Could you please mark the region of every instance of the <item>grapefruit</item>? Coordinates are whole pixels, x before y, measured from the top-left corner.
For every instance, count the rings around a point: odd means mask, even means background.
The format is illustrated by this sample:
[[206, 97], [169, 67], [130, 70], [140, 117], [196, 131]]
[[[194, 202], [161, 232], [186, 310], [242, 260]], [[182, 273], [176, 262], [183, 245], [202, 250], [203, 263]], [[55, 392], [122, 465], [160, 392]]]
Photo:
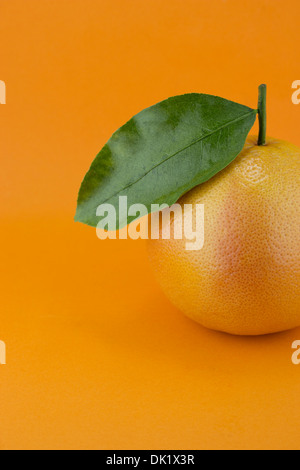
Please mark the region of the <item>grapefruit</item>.
[[[299, 326], [300, 318], [300, 149], [292, 144], [272, 138], [267, 139], [266, 145], [258, 146], [256, 137], [249, 137], [242, 152], [231, 165], [207, 182], [192, 189], [179, 200], [178, 204], [205, 204], [205, 246], [199, 251], [186, 251], [186, 240], [162, 239], [148, 241], [149, 257], [159, 283], [167, 296], [184, 314], [208, 328], [239, 335], [257, 335], [277, 332]], [[170, 224], [175, 222], [174, 216]]]

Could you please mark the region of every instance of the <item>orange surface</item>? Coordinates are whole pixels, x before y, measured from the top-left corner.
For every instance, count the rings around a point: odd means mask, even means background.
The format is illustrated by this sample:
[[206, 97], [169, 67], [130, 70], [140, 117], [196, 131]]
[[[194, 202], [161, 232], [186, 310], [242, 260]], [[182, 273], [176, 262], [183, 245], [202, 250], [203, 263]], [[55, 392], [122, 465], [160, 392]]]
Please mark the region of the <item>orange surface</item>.
[[7, 105], [0, 105], [0, 144], [1, 158], [0, 189], [1, 284], [0, 338], [7, 344], [7, 366], [0, 366], [0, 448], [193, 449], [300, 448], [300, 368], [291, 363], [291, 343], [300, 337], [300, 330], [259, 338], [238, 338], [206, 330], [184, 317], [167, 301], [154, 281], [147, 261], [145, 243], [138, 241], [98, 241], [94, 230], [73, 222], [77, 189], [92, 159], [114, 130], [139, 110], [171, 95], [194, 91], [217, 94], [251, 106], [256, 106], [258, 83], [267, 82], [269, 86], [269, 134], [300, 145], [299, 129], [300, 107], [292, 104], [292, 81], [299, 79], [299, 21], [300, 5], [298, 0], [209, 0], [0, 0], [0, 78], [7, 84]]

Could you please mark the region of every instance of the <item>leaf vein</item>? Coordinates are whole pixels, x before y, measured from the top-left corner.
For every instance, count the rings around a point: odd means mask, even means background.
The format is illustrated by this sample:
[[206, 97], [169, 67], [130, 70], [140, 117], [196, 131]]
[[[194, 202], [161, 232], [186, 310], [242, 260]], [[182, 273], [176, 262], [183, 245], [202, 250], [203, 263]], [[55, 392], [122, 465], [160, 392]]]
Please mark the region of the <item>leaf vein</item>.
[[119, 194], [123, 191], [129, 188], [137, 183], [158, 167], [163, 164], [167, 161], [195, 145], [200, 142], [212, 136], [212, 135], [225, 129], [228, 131], [228, 127], [231, 125], [241, 121], [247, 118], [253, 113], [257, 113], [256, 109], [252, 110], [252, 108], [249, 112], [225, 124], [196, 140], [185, 147], [179, 150], [154, 166], [143, 175], [135, 181], [129, 184], [109, 197], [103, 201], [103, 204]]

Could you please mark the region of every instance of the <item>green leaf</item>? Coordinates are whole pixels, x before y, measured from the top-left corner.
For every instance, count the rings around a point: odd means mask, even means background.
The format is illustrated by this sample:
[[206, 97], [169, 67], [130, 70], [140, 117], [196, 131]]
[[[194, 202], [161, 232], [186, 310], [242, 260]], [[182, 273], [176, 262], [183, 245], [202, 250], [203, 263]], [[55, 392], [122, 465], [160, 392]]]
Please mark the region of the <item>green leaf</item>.
[[117, 228], [122, 228], [137, 217], [119, 217], [119, 196], [128, 196], [128, 206], [135, 204], [144, 204], [150, 214], [152, 204], [173, 204], [187, 191], [211, 178], [233, 161], [242, 150], [247, 136], [255, 121], [257, 110], [214, 96], [202, 94], [188, 94], [170, 98], [140, 112], [114, 134], [97, 156], [84, 179], [79, 193], [77, 210], [75, 220], [96, 227], [100, 219], [96, 215], [97, 208], [100, 204], [109, 203], [115, 207], [117, 215]]

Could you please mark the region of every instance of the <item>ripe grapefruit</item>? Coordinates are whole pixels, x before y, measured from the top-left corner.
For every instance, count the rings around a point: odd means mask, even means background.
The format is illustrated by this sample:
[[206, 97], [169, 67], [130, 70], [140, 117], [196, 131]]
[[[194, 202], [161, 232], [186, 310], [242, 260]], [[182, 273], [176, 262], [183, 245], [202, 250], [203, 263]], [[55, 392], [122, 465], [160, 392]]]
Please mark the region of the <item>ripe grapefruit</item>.
[[257, 137], [249, 137], [243, 151], [232, 164], [209, 181], [191, 190], [179, 200], [179, 204], [195, 204], [200, 203], [205, 205], [205, 240], [203, 249], [198, 251], [186, 251], [186, 239], [148, 240], [149, 256], [158, 280], [169, 299], [189, 317], [209, 328], [239, 335], [260, 335], [289, 329], [300, 325], [300, 149], [289, 143], [269, 137], [265, 146], [257, 146]]

